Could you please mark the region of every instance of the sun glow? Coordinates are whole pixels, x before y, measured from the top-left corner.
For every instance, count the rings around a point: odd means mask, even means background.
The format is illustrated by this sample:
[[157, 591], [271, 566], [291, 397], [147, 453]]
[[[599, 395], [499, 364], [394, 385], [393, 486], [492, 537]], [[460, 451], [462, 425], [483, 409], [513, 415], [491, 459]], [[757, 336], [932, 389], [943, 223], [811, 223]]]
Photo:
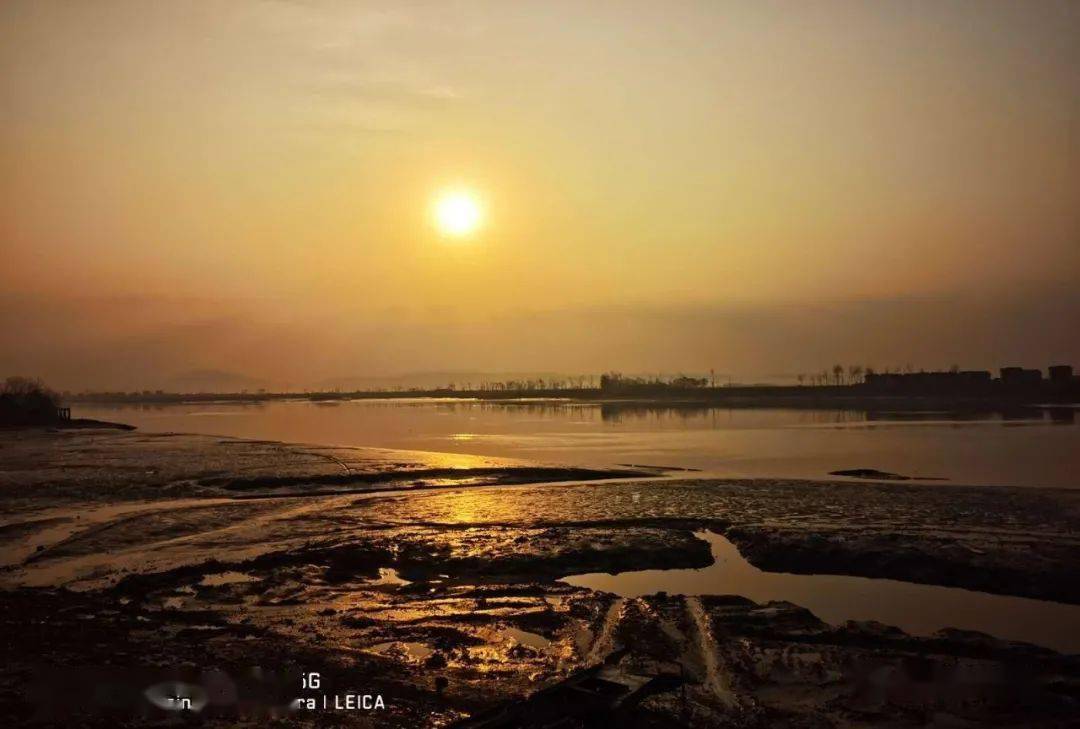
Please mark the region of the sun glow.
[[455, 191], [442, 193], [436, 200], [434, 208], [434, 215], [436, 226], [443, 234], [455, 237], [461, 237], [466, 236], [476, 231], [482, 222], [482, 208], [477, 198], [471, 193], [467, 191]]

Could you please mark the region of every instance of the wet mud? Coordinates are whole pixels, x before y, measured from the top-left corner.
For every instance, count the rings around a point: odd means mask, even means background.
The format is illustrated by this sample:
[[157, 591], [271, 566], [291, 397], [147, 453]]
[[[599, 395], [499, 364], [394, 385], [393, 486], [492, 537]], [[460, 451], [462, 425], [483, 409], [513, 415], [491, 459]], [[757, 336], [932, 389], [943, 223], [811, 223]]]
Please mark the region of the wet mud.
[[[875, 622], [828, 625], [797, 604], [756, 603], [737, 595], [651, 595], [627, 599], [558, 582], [570, 574], [706, 567], [713, 560], [708, 544], [693, 534], [704, 527], [725, 535], [759, 568], [794, 572], [866, 575], [1080, 603], [1075, 575], [1080, 553], [1078, 497], [1062, 491], [925, 485], [647, 479], [643, 473], [589, 472], [482, 458], [178, 436], [80, 431], [0, 440], [0, 619], [5, 667], [0, 677], [0, 721], [12, 726], [35, 718], [54, 725], [145, 726], [168, 714], [97, 718], [36, 700], [32, 688], [57, 667], [138, 667], [193, 678], [212, 667], [236, 678], [267, 667], [324, 672], [339, 690], [382, 694], [387, 708], [377, 712], [279, 713], [280, 726], [442, 726], [473, 721], [608, 660], [608, 675], [665, 678], [658, 689], [605, 715], [573, 715], [565, 726], [905, 726], [1068, 726], [1080, 709], [1080, 659], [1044, 648], [951, 629], [919, 638]], [[209, 714], [203, 724], [233, 726], [236, 716]]]
[[901, 481], [918, 480], [923, 481], [948, 480], [940, 477], [911, 476], [889, 472], [871, 468], [856, 468], [830, 471], [829, 475], [841, 476], [872, 480]]

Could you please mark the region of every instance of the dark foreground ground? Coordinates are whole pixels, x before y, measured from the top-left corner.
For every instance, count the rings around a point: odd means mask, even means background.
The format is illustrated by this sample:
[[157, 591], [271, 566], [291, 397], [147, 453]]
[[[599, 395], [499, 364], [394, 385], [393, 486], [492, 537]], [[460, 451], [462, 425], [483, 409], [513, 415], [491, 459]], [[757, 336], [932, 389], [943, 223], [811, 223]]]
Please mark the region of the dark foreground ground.
[[[859, 727], [1073, 726], [1080, 713], [1080, 659], [979, 634], [948, 630], [921, 638], [870, 622], [831, 626], [791, 603], [756, 604], [738, 596], [655, 595], [630, 600], [567, 585], [557, 578], [577, 573], [705, 566], [713, 557], [694, 531], [706, 528], [724, 534], [757, 566], [774, 571], [867, 575], [1080, 604], [1080, 494], [1058, 490], [768, 481], [650, 480], [648, 472], [593, 472], [466, 456], [303, 446], [219, 438], [90, 431], [0, 433], [0, 652], [0, 725], [42, 720], [60, 726], [147, 726], [165, 721], [216, 726], [443, 726], [483, 714], [608, 660], [604, 674], [630, 684], [652, 680], [635, 705], [596, 715], [605, 726]], [[163, 698], [178, 690], [171, 680], [205, 688], [208, 705], [197, 715], [148, 708], [140, 693], [152, 684]], [[381, 696], [386, 707], [370, 710], [286, 710], [290, 698], [352, 695]], [[555, 696], [576, 717], [559, 726], [588, 726], [584, 700]], [[321, 673], [318, 690], [304, 689], [301, 674]]]

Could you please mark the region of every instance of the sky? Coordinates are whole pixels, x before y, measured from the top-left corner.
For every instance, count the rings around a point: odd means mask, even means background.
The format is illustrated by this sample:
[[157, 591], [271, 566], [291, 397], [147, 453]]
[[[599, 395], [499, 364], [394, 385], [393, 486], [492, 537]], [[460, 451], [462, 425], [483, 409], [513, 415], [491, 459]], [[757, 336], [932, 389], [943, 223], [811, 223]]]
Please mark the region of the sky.
[[[820, 370], [836, 362], [933, 368], [1080, 363], [1080, 4], [1042, 1], [763, 2], [402, 2], [235, 0], [181, 2], [5, 0], [0, 10], [0, 374], [36, 374], [62, 390], [167, 388], [192, 372], [219, 372], [280, 388], [416, 372], [727, 372], [748, 380]], [[456, 238], [433, 226], [432, 205], [447, 190], [466, 190], [483, 210], [479, 229]]]

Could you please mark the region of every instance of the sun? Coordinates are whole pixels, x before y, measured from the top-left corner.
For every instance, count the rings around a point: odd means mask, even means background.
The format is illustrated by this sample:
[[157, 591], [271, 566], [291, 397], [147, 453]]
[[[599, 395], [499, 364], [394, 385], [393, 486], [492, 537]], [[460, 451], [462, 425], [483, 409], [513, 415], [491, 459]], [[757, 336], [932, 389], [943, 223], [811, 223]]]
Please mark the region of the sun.
[[441, 193], [435, 201], [434, 210], [435, 223], [440, 232], [448, 236], [461, 237], [474, 233], [479, 227], [482, 221], [483, 213], [481, 205], [476, 196], [470, 192], [461, 190]]

